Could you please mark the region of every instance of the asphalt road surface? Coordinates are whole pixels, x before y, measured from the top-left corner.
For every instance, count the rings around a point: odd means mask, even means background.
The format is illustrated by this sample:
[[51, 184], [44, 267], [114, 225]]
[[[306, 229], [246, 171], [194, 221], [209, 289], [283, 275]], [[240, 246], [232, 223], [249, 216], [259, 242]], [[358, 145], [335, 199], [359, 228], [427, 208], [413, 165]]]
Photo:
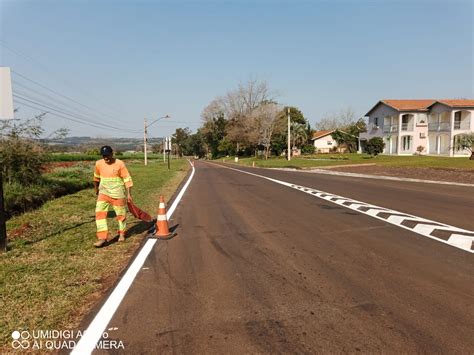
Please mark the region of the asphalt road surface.
[[[386, 352], [472, 353], [474, 346], [474, 254], [428, 238], [413, 232], [282, 185], [208, 162], [196, 162], [196, 173], [171, 221], [172, 226], [177, 224], [178, 236], [168, 241], [158, 241], [109, 325], [110, 338], [124, 341], [125, 353], [144, 354], [167, 353], [271, 353]], [[232, 167], [400, 211], [465, 229], [474, 230], [474, 188], [364, 179], [236, 167]]]

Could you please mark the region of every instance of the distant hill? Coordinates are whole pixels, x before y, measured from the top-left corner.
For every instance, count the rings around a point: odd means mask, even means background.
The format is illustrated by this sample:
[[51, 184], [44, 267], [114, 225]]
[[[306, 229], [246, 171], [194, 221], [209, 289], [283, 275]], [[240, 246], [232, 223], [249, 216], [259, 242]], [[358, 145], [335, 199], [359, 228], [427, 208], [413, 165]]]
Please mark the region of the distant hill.
[[[40, 139], [40, 141], [48, 146], [53, 150], [60, 151], [85, 151], [105, 145], [111, 145], [116, 151], [143, 150], [143, 138], [96, 138], [84, 136], [79, 137], [68, 137], [61, 139]], [[149, 138], [148, 143], [150, 146], [154, 144], [161, 144], [163, 138]]]

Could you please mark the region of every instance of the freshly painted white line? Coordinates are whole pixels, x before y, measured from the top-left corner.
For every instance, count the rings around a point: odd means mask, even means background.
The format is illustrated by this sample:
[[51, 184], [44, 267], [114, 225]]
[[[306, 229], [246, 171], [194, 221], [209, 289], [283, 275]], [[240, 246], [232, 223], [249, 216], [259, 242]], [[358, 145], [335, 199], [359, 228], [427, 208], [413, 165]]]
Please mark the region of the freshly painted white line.
[[399, 181], [414, 182], [434, 184], [448, 185], [470, 187], [474, 187], [474, 184], [439, 181], [429, 180], [410, 178], [397, 177], [381, 175], [375, 175], [356, 173], [345, 172], [331, 171], [324, 169], [314, 169], [308, 170], [288, 168], [266, 168], [266, 169], [286, 171], [302, 172], [307, 173], [313, 173], [320, 174], [341, 176], [373, 179], [386, 180]]
[[472, 239], [466, 236], [457, 234], [452, 234], [448, 241], [449, 242], [453, 245], [458, 246], [458, 247], [463, 249], [466, 248], [471, 248], [472, 243]]
[[425, 233], [430, 234], [436, 229], [436, 226], [431, 225], [427, 224], [418, 224], [412, 229], [415, 231], [421, 234]]
[[167, 213], [167, 218], [170, 219], [175, 210], [184, 194], [190, 183], [195, 173], [194, 163], [193, 163], [188, 160], [189, 163], [191, 164], [192, 170], [191, 174], [187, 181], [168, 210]]
[[[389, 223], [439, 242], [461, 249], [470, 253], [474, 253], [473, 247], [474, 239], [474, 232], [424, 218], [378, 206], [347, 198], [319, 190], [290, 183], [250, 172], [213, 163], [214, 165], [271, 181], [300, 191], [336, 204], [383, 221]], [[453, 233], [447, 240], [431, 235], [436, 230]], [[411, 227], [401, 224], [406, 220], [412, 221], [417, 225], [423, 225], [423, 227], [415, 228], [415, 226]], [[379, 216], [380, 213], [391, 215], [387, 218]], [[359, 209], [361, 206], [367, 207], [366, 211]], [[433, 229], [427, 227], [428, 224], [434, 225]], [[470, 235], [456, 234], [454, 233], [464, 233]]]
[[[71, 352], [72, 355], [91, 354], [96, 347], [103, 334], [103, 333], [122, 301], [134, 280], [157, 241], [157, 239], [148, 239], [128, 269], [95, 317], [83, 334], [83, 336]], [[192, 168], [191, 174], [186, 183], [181, 190], [174, 201], [167, 214], [168, 218], [172, 215], [190, 183], [194, 175], [195, 171], [194, 165], [188, 161]]]
[[98, 342], [101, 338], [103, 333], [128, 290], [147, 257], [158, 239], [148, 239], [147, 241], [116, 287], [102, 307], [88, 327], [84, 334], [71, 353], [72, 354], [89, 354], [95, 349]]

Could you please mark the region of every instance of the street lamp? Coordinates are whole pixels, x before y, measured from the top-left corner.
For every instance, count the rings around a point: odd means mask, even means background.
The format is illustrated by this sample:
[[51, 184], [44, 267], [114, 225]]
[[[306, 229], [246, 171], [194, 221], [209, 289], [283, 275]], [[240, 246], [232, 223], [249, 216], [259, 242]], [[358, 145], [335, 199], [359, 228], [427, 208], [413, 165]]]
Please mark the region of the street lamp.
[[147, 163], [147, 132], [149, 127], [162, 119], [169, 118], [171, 117], [169, 115], [165, 115], [165, 116], [157, 118], [149, 124], [147, 124], [147, 121], [145, 117], [144, 122], [144, 164], [146, 167]]

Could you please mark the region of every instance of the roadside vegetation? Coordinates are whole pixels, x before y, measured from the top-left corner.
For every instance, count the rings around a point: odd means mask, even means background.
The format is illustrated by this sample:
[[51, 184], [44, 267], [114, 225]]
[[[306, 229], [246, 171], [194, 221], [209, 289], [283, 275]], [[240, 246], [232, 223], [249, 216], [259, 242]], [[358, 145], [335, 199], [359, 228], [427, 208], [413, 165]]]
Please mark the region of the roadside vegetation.
[[357, 119], [353, 110], [349, 108], [335, 113], [329, 113], [315, 124], [314, 129], [301, 110], [294, 106], [285, 106], [278, 103], [277, 93], [269, 87], [266, 82], [251, 79], [244, 83], [240, 83], [237, 88], [228, 91], [212, 100], [204, 109], [201, 114], [202, 124], [195, 134], [187, 128], [177, 129], [173, 137], [173, 146], [178, 155], [190, 155], [210, 159], [219, 159], [227, 156], [254, 157], [265, 159], [272, 157], [280, 157], [287, 154], [288, 144], [288, 117], [290, 122], [290, 149], [292, 156], [314, 154], [315, 148], [311, 140], [315, 130], [334, 130], [332, 135], [339, 145], [349, 152], [357, 152], [358, 134], [366, 130], [366, 125], [363, 119]]
[[9, 217], [13, 215], [28, 211], [38, 207], [49, 200], [81, 190], [92, 186], [91, 173], [93, 167], [93, 163], [86, 164], [82, 163], [71, 167], [62, 167], [54, 168], [51, 172], [42, 174], [34, 183], [24, 185], [18, 182], [14, 181], [5, 185], [5, 207]]
[[[81, 319], [111, 286], [120, 274], [142, 241], [143, 237], [150, 225], [138, 221], [128, 214], [128, 235], [125, 243], [114, 243], [102, 249], [92, 247], [95, 240], [95, 220], [94, 211], [96, 197], [92, 189], [88, 188], [81, 191], [49, 201], [36, 210], [12, 217], [7, 223], [9, 238], [9, 251], [0, 256], [0, 282], [2, 286], [3, 310], [0, 316], [1, 349], [9, 350], [10, 335], [13, 330], [70, 329], [77, 327]], [[133, 196], [136, 204], [153, 215], [157, 212], [159, 194], [164, 194], [166, 201], [170, 198], [187, 173], [189, 165], [185, 159], [171, 160], [171, 170], [161, 161], [154, 161], [145, 167], [142, 162], [131, 162], [127, 164], [134, 180]], [[56, 178], [63, 177], [70, 180], [70, 173], [60, 169], [56, 173]], [[116, 230], [115, 220], [108, 220], [112, 231]]]

